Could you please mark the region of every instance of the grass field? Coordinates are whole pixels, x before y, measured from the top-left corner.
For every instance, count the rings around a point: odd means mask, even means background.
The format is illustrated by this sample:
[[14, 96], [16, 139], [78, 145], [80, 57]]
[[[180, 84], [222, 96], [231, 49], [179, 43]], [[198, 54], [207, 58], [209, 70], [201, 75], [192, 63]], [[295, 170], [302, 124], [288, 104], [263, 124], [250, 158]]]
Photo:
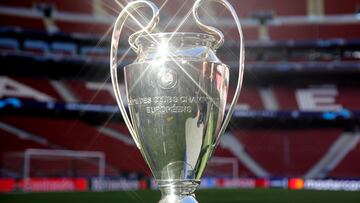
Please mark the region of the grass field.
[[[351, 192], [309, 191], [305, 190], [295, 191], [275, 189], [236, 190], [229, 189], [227, 190], [199, 190], [197, 193], [197, 198], [200, 203], [360, 203], [360, 192]], [[110, 192], [95, 192], [73, 193], [37, 193], [27, 194], [23, 193], [9, 194], [0, 194], [0, 202], [3, 203], [80, 203], [157, 203], [160, 197], [159, 192], [147, 190], [147, 191]]]

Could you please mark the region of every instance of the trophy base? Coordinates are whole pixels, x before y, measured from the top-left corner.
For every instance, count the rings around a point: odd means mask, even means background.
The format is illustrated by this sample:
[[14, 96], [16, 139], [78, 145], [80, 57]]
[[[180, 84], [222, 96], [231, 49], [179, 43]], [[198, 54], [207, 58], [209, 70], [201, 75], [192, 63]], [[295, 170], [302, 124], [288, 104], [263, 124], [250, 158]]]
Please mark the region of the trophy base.
[[160, 199], [159, 203], [198, 203], [198, 202], [193, 195], [182, 196], [180, 195], [166, 195], [168, 196], [163, 196], [161, 200]]
[[160, 199], [159, 203], [197, 203], [199, 202], [195, 199], [195, 195], [194, 193], [196, 189], [199, 184], [199, 181], [158, 181], [160, 190], [162, 194], [161, 201]]

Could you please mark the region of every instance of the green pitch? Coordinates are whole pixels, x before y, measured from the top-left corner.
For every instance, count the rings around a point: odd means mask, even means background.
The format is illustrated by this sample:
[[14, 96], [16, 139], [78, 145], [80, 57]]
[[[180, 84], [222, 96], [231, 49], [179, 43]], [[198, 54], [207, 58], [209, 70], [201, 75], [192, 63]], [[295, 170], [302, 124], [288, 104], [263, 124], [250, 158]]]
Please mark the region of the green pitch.
[[[319, 191], [306, 191], [308, 190], [295, 191], [276, 189], [237, 190], [230, 189], [226, 190], [199, 190], [197, 193], [197, 198], [200, 203], [360, 203], [360, 192], [341, 192]], [[3, 203], [158, 203], [160, 196], [158, 191], [130, 191], [128, 192], [95, 192], [73, 193], [39, 193], [27, 194], [23, 193], [9, 194], [0, 194], [0, 202]]]

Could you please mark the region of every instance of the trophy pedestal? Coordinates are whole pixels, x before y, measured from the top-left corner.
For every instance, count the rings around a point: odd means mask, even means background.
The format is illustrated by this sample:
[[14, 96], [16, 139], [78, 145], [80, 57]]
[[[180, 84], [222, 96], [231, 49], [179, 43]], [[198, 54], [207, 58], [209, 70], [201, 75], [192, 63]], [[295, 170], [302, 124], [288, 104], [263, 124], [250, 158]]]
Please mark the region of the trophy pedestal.
[[182, 195], [166, 195], [168, 196], [163, 196], [159, 203], [198, 203], [195, 198], [194, 195], [180, 196]]
[[159, 203], [197, 203], [199, 202], [195, 199], [195, 195], [194, 193], [199, 183], [194, 181], [170, 181], [172, 182], [166, 181], [158, 181], [159, 183], [159, 187], [162, 195], [160, 200]]

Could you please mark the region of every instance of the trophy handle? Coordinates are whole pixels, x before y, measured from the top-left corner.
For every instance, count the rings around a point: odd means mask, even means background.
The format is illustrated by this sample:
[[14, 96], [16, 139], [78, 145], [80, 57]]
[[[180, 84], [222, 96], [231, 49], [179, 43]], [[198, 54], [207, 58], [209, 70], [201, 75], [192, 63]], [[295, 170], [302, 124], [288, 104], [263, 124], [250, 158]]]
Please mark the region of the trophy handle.
[[139, 51], [134, 42], [138, 36], [145, 32], [151, 33], [159, 21], [159, 11], [156, 5], [149, 1], [140, 0], [138, 1], [134, 1], [130, 3], [125, 7], [123, 9], [120, 13], [115, 22], [114, 27], [112, 34], [111, 44], [110, 63], [110, 70], [112, 83], [115, 97], [121, 113], [123, 117], [124, 121], [128, 128], [130, 133], [136, 144], [139, 149], [141, 148], [136, 134], [128, 115], [121, 97], [121, 93], [120, 88], [118, 81], [117, 66], [118, 62], [117, 57], [119, 43], [120, 39], [120, 35], [125, 22], [129, 16], [134, 18], [131, 13], [135, 11], [140, 8], [146, 7], [150, 7], [152, 11], [153, 16], [148, 24], [143, 28], [139, 31], [136, 32], [129, 37], [129, 43], [132, 49], [136, 52]]
[[221, 46], [224, 42], [224, 36], [220, 30], [216, 28], [203, 24], [200, 20], [198, 14], [198, 10], [202, 5], [204, 3], [209, 1], [213, 1], [221, 4], [229, 10], [231, 14], [234, 19], [237, 26], [240, 38], [240, 47], [239, 68], [239, 72], [237, 85], [235, 93], [227, 114], [214, 144], [213, 147], [215, 147], [219, 144], [221, 135], [225, 132], [226, 128], [230, 121], [232, 115], [235, 109], [240, 93], [242, 85], [243, 80], [244, 66], [245, 53], [244, 49], [243, 34], [240, 21], [238, 16], [235, 10], [230, 3], [226, 0], [196, 0], [193, 7], [193, 16], [197, 24], [203, 31], [208, 33], [217, 35], [218, 39], [218, 43], [214, 46], [217, 48]]

